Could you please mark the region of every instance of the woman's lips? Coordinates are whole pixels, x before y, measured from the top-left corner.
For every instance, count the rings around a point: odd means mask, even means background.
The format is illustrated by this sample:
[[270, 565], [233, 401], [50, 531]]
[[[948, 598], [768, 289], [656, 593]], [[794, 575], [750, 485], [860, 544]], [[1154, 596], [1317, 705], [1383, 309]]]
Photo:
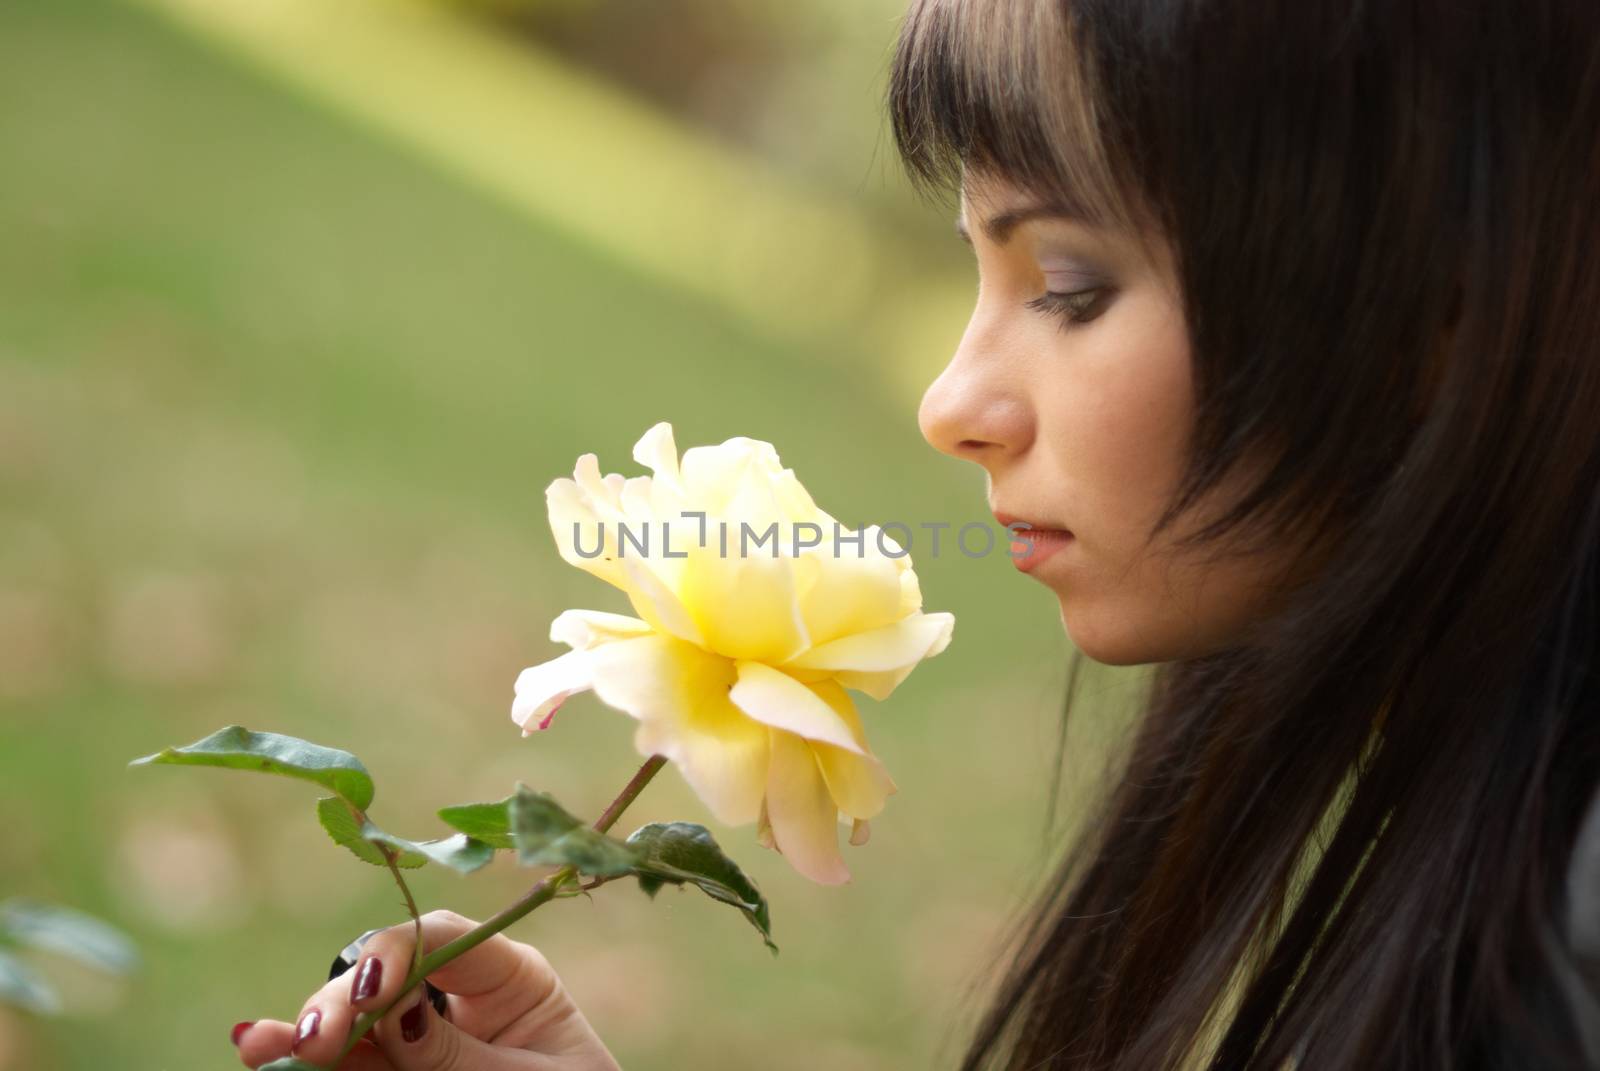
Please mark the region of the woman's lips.
[[1030, 572], [1038, 568], [1075, 538], [1069, 530], [1036, 525], [1011, 515], [996, 510], [996, 519], [1011, 532], [1012, 541], [1009, 547], [1009, 553], [1015, 566], [1023, 572]]
[[1019, 529], [1014, 531], [1010, 552], [1013, 557], [1013, 564], [1022, 572], [1029, 572], [1037, 568], [1070, 542], [1074, 538], [1070, 532], [1057, 529]]

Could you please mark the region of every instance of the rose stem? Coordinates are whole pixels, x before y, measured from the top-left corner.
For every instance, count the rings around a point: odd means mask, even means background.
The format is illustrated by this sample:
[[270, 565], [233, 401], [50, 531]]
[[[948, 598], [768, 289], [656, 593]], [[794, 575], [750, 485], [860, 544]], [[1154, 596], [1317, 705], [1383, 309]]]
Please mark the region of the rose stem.
[[[348, 1054], [364, 1034], [431, 973], [505, 929], [554, 897], [565, 882], [577, 874], [577, 867], [568, 864], [539, 882], [519, 899], [473, 929], [422, 957], [419, 964], [414, 964], [399, 995], [381, 1010], [362, 1014], [353, 1025], [339, 1059]], [[665, 756], [653, 755], [646, 761], [593, 825], [596, 831], [607, 832], [667, 760]]]

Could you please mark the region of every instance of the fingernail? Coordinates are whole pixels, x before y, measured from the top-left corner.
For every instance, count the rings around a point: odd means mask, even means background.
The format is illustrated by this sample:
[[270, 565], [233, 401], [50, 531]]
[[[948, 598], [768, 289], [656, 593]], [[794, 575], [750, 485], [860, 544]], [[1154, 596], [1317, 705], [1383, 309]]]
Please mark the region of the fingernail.
[[428, 1000], [425, 993], [413, 1007], [406, 1011], [402, 1016], [400, 1025], [403, 1040], [409, 1043], [419, 1041], [427, 1032], [427, 1012]]
[[353, 987], [351, 999], [356, 1002], [367, 1000], [377, 995], [382, 980], [382, 960], [376, 957], [368, 957], [362, 964], [358, 970]]
[[299, 1021], [294, 1039], [291, 1046], [291, 1053], [295, 1052], [301, 1045], [316, 1035], [320, 1026], [321, 1016], [320, 1010], [314, 1009], [305, 1014]]
[[240, 1043], [241, 1037], [248, 1029], [254, 1025], [254, 1021], [245, 1021], [237, 1023], [231, 1030], [230, 1037], [231, 1042], [237, 1047]]

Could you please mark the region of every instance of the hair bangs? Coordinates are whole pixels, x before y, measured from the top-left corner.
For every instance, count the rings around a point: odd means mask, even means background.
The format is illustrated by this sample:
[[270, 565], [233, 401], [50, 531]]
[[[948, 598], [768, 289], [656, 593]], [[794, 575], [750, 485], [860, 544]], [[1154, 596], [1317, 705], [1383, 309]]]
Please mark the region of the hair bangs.
[[1138, 185], [1112, 148], [1103, 119], [1105, 111], [1090, 49], [1080, 47], [1068, 5], [1027, 0], [914, 0], [903, 22], [891, 66], [886, 100], [897, 148], [915, 188], [926, 197], [959, 190], [967, 174], [998, 179], [1051, 203], [1062, 205], [1093, 226], [1135, 231], [1141, 214], [1129, 198]]

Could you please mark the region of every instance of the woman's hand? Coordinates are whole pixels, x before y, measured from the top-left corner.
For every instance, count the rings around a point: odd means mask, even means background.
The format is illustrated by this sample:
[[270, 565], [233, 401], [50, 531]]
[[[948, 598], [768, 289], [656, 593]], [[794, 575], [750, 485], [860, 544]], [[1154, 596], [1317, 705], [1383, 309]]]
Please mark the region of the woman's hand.
[[[448, 995], [448, 1019], [438, 1016], [420, 985], [367, 1034], [338, 1066], [338, 1071], [620, 1071], [618, 1065], [591, 1027], [541, 952], [499, 933], [432, 973], [428, 980]], [[356, 967], [327, 983], [306, 1001], [295, 1023], [265, 1020], [235, 1028], [234, 1039], [244, 1064], [252, 1069], [289, 1054], [326, 1068], [340, 1052], [356, 1015], [380, 1009], [397, 996], [412, 963], [416, 928], [409, 922], [379, 932], [366, 941]], [[478, 924], [452, 912], [438, 910], [422, 917], [423, 945], [428, 952], [473, 929]]]

